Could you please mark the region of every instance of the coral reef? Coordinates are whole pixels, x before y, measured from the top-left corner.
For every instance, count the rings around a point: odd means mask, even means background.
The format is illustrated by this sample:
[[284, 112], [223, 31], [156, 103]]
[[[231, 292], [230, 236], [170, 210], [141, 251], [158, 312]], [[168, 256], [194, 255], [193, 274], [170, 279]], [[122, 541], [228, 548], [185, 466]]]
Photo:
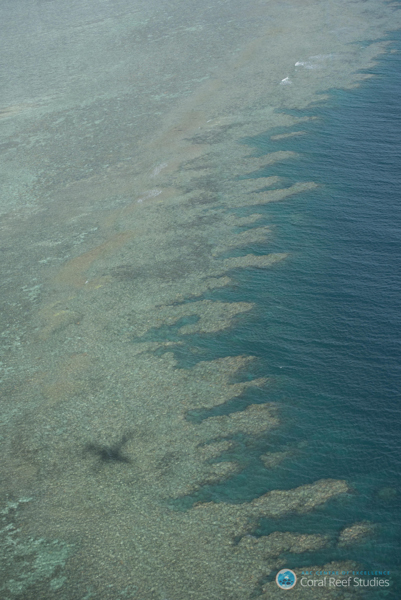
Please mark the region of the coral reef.
[[[284, 564], [286, 555], [333, 550], [334, 544], [325, 533], [285, 532], [285, 519], [323, 510], [326, 503], [345, 500], [352, 490], [345, 480], [324, 479], [287, 489], [274, 489], [244, 503], [228, 502], [212, 495], [201, 497], [206, 488], [232, 481], [246, 489], [245, 460], [238, 448], [250, 440], [268, 440], [280, 426], [280, 407], [269, 400], [269, 373], [258, 373], [257, 361], [234, 350], [202, 356], [201, 345], [256, 316], [257, 306], [245, 300], [238, 284], [244, 270], [282, 270], [289, 256], [270, 247], [276, 233], [268, 214], [270, 203], [290, 200], [319, 189], [314, 181], [285, 181], [269, 172], [272, 165], [297, 159], [297, 153], [277, 149], [282, 136], [297, 136], [313, 117], [300, 115], [299, 110], [322, 101], [327, 88], [354, 86], [386, 44], [382, 40], [386, 27], [395, 26], [393, 11], [387, 3], [371, 14], [362, 2], [317, 2], [275, 2], [217, 2], [211, 14], [204, 3], [176, 0], [165, 5], [80, 2], [67, 14], [59, 1], [36, 3], [41, 20], [26, 43], [24, 27], [29, 30], [31, 12], [17, 11], [25, 26], [14, 27], [12, 43], [21, 49], [20, 100], [11, 99], [0, 111], [4, 145], [6, 193], [1, 199], [2, 269], [1, 391], [4, 397], [0, 430], [2, 453], [2, 600], [117, 600], [124, 597], [139, 600], [247, 600], [259, 593], [261, 598], [281, 598], [283, 593], [270, 578]], [[361, 522], [343, 530], [338, 540], [340, 548], [364, 539], [372, 529]], [[270, 474], [279, 471], [281, 461], [291, 457], [291, 447], [260, 456]], [[274, 127], [269, 148], [251, 151], [250, 138]], [[271, 519], [279, 531], [255, 537], [261, 519]], [[293, 598], [335, 598], [296, 588]], [[319, 55], [318, 70], [304, 66]], [[230, 300], [217, 297], [226, 287]], [[227, 19], [227, 5], [236, 18]]]

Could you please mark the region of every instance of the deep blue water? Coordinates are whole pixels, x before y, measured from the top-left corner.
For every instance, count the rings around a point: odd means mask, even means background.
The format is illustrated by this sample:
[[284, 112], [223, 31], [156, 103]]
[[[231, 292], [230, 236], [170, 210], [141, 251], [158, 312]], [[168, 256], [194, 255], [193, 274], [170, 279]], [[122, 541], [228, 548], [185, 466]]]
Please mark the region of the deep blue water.
[[[234, 331], [217, 336], [193, 336], [192, 343], [202, 350], [193, 361], [240, 353], [253, 354], [260, 360], [249, 376], [270, 375], [272, 383], [267, 393], [256, 391], [219, 409], [189, 416], [194, 419], [242, 408], [247, 402], [277, 401], [283, 424], [274, 434], [258, 441], [240, 439], [236, 457], [248, 464], [244, 472], [229, 483], [203, 490], [199, 497], [218, 501], [243, 502], [275, 488], [285, 489], [327, 477], [347, 479], [355, 489], [351, 496], [336, 500], [310, 515], [261, 524], [260, 535], [276, 530], [330, 533], [334, 541], [342, 527], [365, 519], [380, 524], [376, 539], [353, 549], [331, 550], [311, 556], [287, 556], [287, 567], [318, 564], [335, 559], [355, 559], [369, 569], [391, 569], [393, 584], [391, 592], [378, 591], [378, 598], [401, 598], [398, 576], [401, 559], [401, 407], [400, 403], [401, 373], [401, 54], [389, 52], [372, 71], [375, 77], [352, 91], [333, 91], [328, 104], [300, 114], [311, 114], [319, 118], [300, 128], [308, 131], [308, 135], [271, 142], [270, 135], [284, 132], [283, 128], [245, 141], [255, 154], [287, 149], [299, 152], [301, 158], [269, 167], [262, 175], [280, 175], [289, 184], [296, 181], [315, 181], [321, 185], [316, 190], [263, 208], [266, 224], [274, 227], [274, 241], [265, 246], [252, 247], [252, 252], [290, 252], [289, 259], [270, 270], [251, 270], [235, 275], [238, 287], [209, 294], [212, 298], [254, 301], [257, 307]], [[296, 453], [275, 470], [266, 470], [259, 459], [260, 453], [290, 447]], [[187, 352], [181, 356], [182, 366], [191, 366]], [[400, 36], [395, 34], [392, 47], [401, 49]]]

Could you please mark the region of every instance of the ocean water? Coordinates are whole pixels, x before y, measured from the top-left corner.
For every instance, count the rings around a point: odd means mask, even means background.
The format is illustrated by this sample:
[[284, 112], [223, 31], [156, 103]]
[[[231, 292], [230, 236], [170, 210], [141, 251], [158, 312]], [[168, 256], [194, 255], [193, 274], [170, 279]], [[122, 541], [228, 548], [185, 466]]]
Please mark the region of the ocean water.
[[[228, 483], [205, 488], [190, 500], [244, 502], [275, 488], [286, 489], [328, 477], [349, 480], [354, 491], [346, 500], [332, 502], [311, 515], [291, 518], [280, 523], [264, 521], [257, 534], [266, 535], [275, 530], [330, 534], [334, 540], [341, 529], [357, 521], [378, 523], [377, 537], [351, 549], [287, 557], [287, 568], [321, 564], [328, 559], [355, 560], [371, 570], [391, 570], [393, 585], [390, 592], [378, 591], [379, 598], [398, 598], [401, 592], [399, 576], [401, 549], [401, 436], [401, 268], [401, 120], [399, 106], [401, 79], [400, 39], [393, 35], [392, 50], [372, 70], [373, 78], [355, 90], [331, 91], [328, 104], [299, 114], [317, 117], [302, 128], [307, 135], [271, 141], [271, 137], [286, 132], [281, 128], [244, 141], [260, 154], [280, 150], [297, 151], [299, 158], [269, 167], [262, 175], [278, 175], [289, 183], [313, 180], [320, 184], [316, 190], [263, 208], [266, 223], [274, 227], [274, 239], [267, 244], [270, 251], [291, 253], [286, 261], [271, 271], [249, 269], [236, 278], [238, 287], [209, 294], [208, 298], [253, 301], [258, 306], [245, 323], [218, 337], [197, 336], [192, 342], [202, 350], [202, 360], [242, 352], [259, 358], [257, 374], [268, 372], [272, 380], [267, 399], [278, 403], [283, 422], [278, 431], [259, 444], [244, 442], [242, 452], [248, 463], [246, 470]], [[197, 423], [208, 416], [241, 409], [248, 403], [264, 401], [262, 393], [255, 391], [223, 407], [189, 415]], [[259, 461], [260, 451], [279, 451], [290, 448], [294, 453], [276, 469], [266, 470]], [[182, 367], [188, 367], [197, 360], [177, 352]], [[266, 246], [253, 246], [251, 251], [265, 253]]]

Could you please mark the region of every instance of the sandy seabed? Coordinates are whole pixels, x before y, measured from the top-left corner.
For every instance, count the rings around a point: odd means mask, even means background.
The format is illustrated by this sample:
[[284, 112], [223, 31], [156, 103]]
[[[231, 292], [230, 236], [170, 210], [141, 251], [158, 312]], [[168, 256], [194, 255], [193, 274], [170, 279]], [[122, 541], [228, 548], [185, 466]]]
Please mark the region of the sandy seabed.
[[[313, 181], [285, 186], [278, 177], [265, 176], [270, 164], [297, 159], [294, 152], [257, 153], [240, 141], [281, 126], [286, 133], [271, 135], [271, 142], [302, 134], [308, 118], [295, 111], [326, 101], [328, 89], [358, 86], [378, 55], [386, 51], [385, 34], [401, 25], [398, 5], [381, 1], [266, 1], [197, 3], [191, 0], [168, 2], [72, 2], [67, 7], [56, 1], [2, 5], [0, 12], [8, 27], [1, 43], [7, 66], [0, 111], [3, 192], [0, 205], [2, 265], [1, 445], [2, 559], [0, 586], [2, 600], [68, 599], [209, 600], [274, 599], [285, 595], [271, 579], [286, 564], [282, 556], [346, 546], [373, 534], [373, 524], [359, 522], [343, 531], [337, 540], [318, 534], [276, 532], [259, 538], [253, 535], [261, 518], [281, 519], [288, 515], [309, 513], [330, 500], [353, 493], [348, 482], [327, 479], [289, 490], [275, 490], [244, 504], [201, 502], [186, 510], [176, 510], [177, 500], [240, 472], [245, 466], [230, 456], [239, 436], [265, 436], [280, 425], [280, 409], [269, 402], [269, 376], [251, 379], [253, 357], [231, 356], [178, 369], [173, 349], [185, 344], [192, 353], [191, 334], [211, 334], [230, 328], [254, 309], [249, 301], [225, 302], [204, 298], [209, 291], [233, 285], [239, 268], [280, 269], [286, 254], [269, 253], [269, 240], [274, 234], [258, 211], [265, 204], [282, 201], [317, 187]], [[266, 403], [195, 422], [187, 418], [189, 412], [215, 408], [243, 395], [252, 386], [264, 391]], [[293, 598], [350, 598], [352, 591], [297, 589], [291, 591]], [[267, 469], [277, 469], [290, 451], [261, 456]], [[356, 567], [339, 561], [315, 567], [335, 570]], [[234, 252], [265, 243], [266, 254]], [[162, 334], [169, 328], [175, 331], [174, 341]]]

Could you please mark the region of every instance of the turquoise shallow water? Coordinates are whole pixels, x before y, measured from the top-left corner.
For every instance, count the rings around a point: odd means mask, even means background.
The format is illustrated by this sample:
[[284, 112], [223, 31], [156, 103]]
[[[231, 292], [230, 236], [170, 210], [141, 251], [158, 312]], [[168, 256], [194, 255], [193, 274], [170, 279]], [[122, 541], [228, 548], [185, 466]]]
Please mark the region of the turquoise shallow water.
[[[266, 134], [247, 141], [258, 155], [277, 150], [296, 150], [301, 158], [271, 166], [263, 175], [279, 175], [289, 182], [314, 180], [321, 185], [314, 192], [263, 208], [266, 223], [275, 229], [268, 251], [291, 252], [287, 262], [271, 270], [248, 270], [235, 278], [239, 285], [208, 297], [252, 301], [258, 306], [250, 317], [232, 332], [218, 336], [195, 336], [192, 341], [199, 351], [190, 359], [185, 350], [180, 357], [182, 366], [207, 358], [246, 352], [260, 359], [254, 375], [269, 374], [272, 380], [268, 399], [279, 403], [283, 424], [274, 435], [256, 444], [244, 439], [241, 447], [242, 459], [248, 461], [247, 469], [228, 484], [208, 488], [187, 503], [200, 498], [238, 502], [249, 500], [271, 489], [288, 488], [328, 477], [350, 480], [356, 494], [345, 500], [337, 500], [312, 515], [296, 517], [283, 523], [265, 522], [258, 533], [265, 534], [276, 529], [337, 534], [342, 527], [365, 519], [380, 524], [377, 540], [352, 549], [300, 557], [288, 556], [288, 567], [312, 565], [337, 558], [357, 560], [370, 569], [386, 569], [392, 572], [393, 587], [390, 592], [378, 591], [378, 597], [399, 597], [398, 571], [401, 553], [401, 487], [398, 479], [401, 471], [401, 409], [399, 399], [401, 384], [401, 288], [400, 283], [401, 235], [401, 122], [398, 103], [401, 96], [401, 61], [399, 53], [388, 53], [373, 70], [375, 77], [356, 90], [332, 92], [328, 105], [307, 112], [318, 118], [302, 127], [308, 135], [272, 141]], [[289, 447], [297, 451], [277, 469], [265, 470], [259, 459], [260, 453]], [[265, 401], [261, 391], [211, 412], [189, 416], [197, 421], [211, 414], [240, 409], [246, 402]], [[266, 247], [252, 247], [253, 252], [266, 252]]]

